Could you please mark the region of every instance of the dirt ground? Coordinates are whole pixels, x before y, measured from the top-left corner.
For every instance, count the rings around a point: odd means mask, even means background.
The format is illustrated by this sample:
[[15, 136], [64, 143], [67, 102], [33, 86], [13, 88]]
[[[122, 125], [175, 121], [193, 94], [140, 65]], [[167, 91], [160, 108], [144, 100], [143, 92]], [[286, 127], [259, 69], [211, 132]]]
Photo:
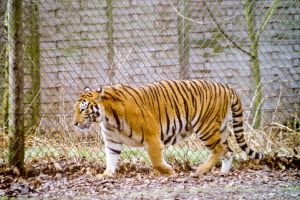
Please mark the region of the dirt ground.
[[100, 173], [105, 169], [101, 165], [90, 162], [84, 159], [72, 160], [63, 158], [56, 160], [51, 159], [40, 161], [36, 160], [26, 165], [26, 174], [18, 178], [18, 170], [12, 170], [3, 165], [0, 172], [0, 197], [15, 197], [19, 199], [29, 198], [54, 199], [160, 199], [268, 199], [300, 199], [300, 180], [299, 159], [296, 163], [278, 161], [274, 160], [266, 164], [254, 164], [249, 162], [236, 165], [227, 176], [223, 176], [212, 173], [199, 177], [194, 177], [190, 176], [192, 172], [191, 167], [187, 165], [183, 166], [177, 164], [175, 167], [177, 174], [173, 177], [156, 176], [148, 165], [138, 164], [122, 163], [119, 168], [117, 177], [111, 178], [100, 178], [96, 175]]

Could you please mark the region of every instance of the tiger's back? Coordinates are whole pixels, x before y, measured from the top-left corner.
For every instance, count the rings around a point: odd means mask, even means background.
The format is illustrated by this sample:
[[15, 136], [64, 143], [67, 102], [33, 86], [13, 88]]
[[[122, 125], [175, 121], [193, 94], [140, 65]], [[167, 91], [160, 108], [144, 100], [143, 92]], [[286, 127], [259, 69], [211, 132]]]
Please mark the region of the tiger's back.
[[[142, 127], [146, 125], [154, 120], [159, 126], [156, 134], [160, 135], [161, 140], [165, 145], [174, 144], [193, 133], [199, 134], [203, 137], [202, 141], [206, 141], [209, 146], [212, 142], [206, 140], [210, 139], [204, 136], [216, 122], [216, 126], [220, 126], [228, 111], [231, 103], [233, 93], [229, 87], [225, 85], [201, 80], [193, 81], [163, 81], [140, 87], [133, 87], [125, 85], [119, 85], [115, 87], [104, 88], [104, 99], [109, 99], [107, 104], [103, 102], [106, 112], [105, 116], [110, 116], [113, 122], [118, 126], [127, 127], [126, 131], [129, 136], [132, 130], [135, 134], [143, 134]], [[117, 104], [122, 101], [121, 106], [117, 106], [113, 110], [111, 103], [112, 101]], [[131, 126], [137, 123], [137, 119], [141, 126]], [[117, 108], [122, 107], [122, 109]]]

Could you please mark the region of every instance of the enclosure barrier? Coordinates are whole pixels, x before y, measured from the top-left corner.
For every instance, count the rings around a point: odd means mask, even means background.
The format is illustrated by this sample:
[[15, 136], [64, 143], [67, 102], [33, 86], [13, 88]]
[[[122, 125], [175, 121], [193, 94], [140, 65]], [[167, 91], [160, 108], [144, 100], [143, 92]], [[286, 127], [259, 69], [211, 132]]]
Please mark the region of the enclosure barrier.
[[[253, 148], [269, 152], [276, 147], [270, 138], [299, 131], [300, 73], [300, 2], [296, 0], [261, 0], [257, 1], [247, 0], [240, 1], [236, 0], [223, 1], [215, 0], [105, 0], [3, 0], [0, 6], [0, 86], [1, 114], [0, 129], [1, 137], [0, 164], [8, 164], [22, 170], [24, 162], [46, 157], [57, 158], [63, 156], [72, 159], [83, 157], [102, 163], [104, 158], [103, 147], [99, 128], [96, 124], [88, 133], [81, 133], [75, 130], [71, 123], [74, 104], [86, 85], [95, 89], [108, 84], [122, 83], [138, 85], [165, 79], [205, 79], [228, 84], [237, 89], [241, 96], [245, 112], [245, 124], [247, 140]], [[207, 154], [194, 136], [188, 140], [166, 150], [165, 155], [169, 162], [178, 160], [195, 164], [203, 161]], [[148, 160], [146, 154], [139, 149], [125, 148], [121, 158], [129, 161]], [[287, 130], [283, 132], [273, 130]]]

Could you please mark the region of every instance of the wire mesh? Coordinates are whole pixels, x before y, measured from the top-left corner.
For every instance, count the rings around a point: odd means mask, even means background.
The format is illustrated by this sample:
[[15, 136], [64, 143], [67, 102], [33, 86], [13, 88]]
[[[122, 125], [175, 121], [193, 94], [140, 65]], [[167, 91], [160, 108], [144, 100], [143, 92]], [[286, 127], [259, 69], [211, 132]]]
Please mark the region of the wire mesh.
[[[296, 0], [271, 1], [267, 0], [248, 1], [190, 0], [85, 0], [24, 0], [23, 5], [23, 16], [24, 80], [24, 97], [26, 134], [26, 147], [25, 160], [56, 156], [85, 157], [104, 162], [103, 146], [98, 125], [94, 125], [88, 133], [78, 133], [71, 124], [74, 103], [85, 86], [96, 88], [107, 84], [124, 83], [139, 85], [165, 79], [206, 79], [231, 85], [238, 90], [242, 99], [249, 129], [254, 115], [253, 102], [255, 91], [252, 54], [254, 42], [251, 38], [249, 27], [253, 27], [252, 31], [256, 37], [259, 33], [258, 48], [258, 55], [262, 92], [262, 126], [275, 122], [283, 123], [298, 118], [300, 111], [300, 31], [300, 2]], [[196, 163], [201, 162], [207, 153], [196, 139], [192, 138], [181, 144], [166, 150], [165, 156]], [[6, 2], [1, 7], [0, 23], [1, 36], [0, 87], [1, 109], [5, 114], [6, 84], [8, 75], [5, 71], [7, 62], [7, 33], [6, 6]], [[122, 157], [131, 160], [147, 160], [146, 153], [129, 147], [123, 151]], [[1, 162], [5, 162], [8, 151], [8, 135], [3, 133], [3, 138]], [[1, 133], [7, 129], [5, 118], [3, 114]], [[271, 6], [278, 2], [273, 14]], [[270, 13], [269, 20], [265, 20]]]

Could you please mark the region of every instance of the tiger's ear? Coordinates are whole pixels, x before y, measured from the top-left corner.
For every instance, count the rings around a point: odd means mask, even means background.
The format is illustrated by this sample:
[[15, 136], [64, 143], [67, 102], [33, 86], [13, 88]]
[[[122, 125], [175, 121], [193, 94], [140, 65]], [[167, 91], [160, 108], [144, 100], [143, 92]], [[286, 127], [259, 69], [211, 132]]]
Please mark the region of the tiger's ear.
[[84, 91], [90, 91], [92, 90], [88, 87], [86, 87], [85, 86]]
[[102, 87], [98, 87], [96, 90], [96, 92], [101, 93], [102, 91]]

